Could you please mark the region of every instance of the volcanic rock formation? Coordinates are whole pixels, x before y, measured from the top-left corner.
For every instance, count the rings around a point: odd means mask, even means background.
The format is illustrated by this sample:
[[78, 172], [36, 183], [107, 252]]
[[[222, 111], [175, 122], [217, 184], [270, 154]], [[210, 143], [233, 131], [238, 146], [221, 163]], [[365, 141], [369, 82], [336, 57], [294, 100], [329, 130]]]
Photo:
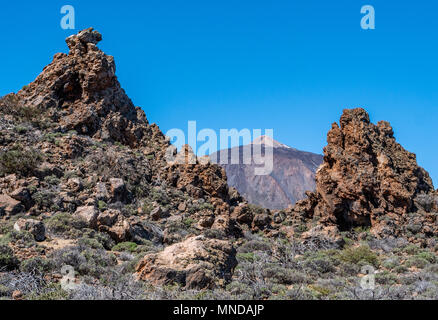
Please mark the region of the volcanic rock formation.
[[[225, 171], [215, 164], [208, 163], [169, 162], [166, 157], [171, 149], [169, 142], [156, 125], [148, 123], [144, 112], [139, 107], [135, 107], [120, 85], [115, 74], [114, 58], [105, 54], [95, 46], [103, 37], [91, 28], [65, 39], [70, 50], [68, 54], [57, 53], [52, 61], [34, 81], [16, 94], [10, 94], [0, 99], [0, 215], [8, 219], [19, 213], [35, 217], [35, 223], [42, 231], [45, 223], [49, 223], [47, 230], [48, 237], [60, 237], [59, 230], [50, 226], [52, 221], [73, 221], [69, 228], [81, 227], [108, 235], [116, 243], [131, 241], [140, 244], [150, 241], [158, 246], [183, 243], [176, 248], [184, 248], [184, 239], [208, 231], [221, 237], [240, 235], [240, 227], [231, 216], [236, 205], [247, 205], [237, 192], [227, 186]], [[193, 257], [188, 255], [185, 259], [193, 266], [198, 265], [205, 250]], [[232, 260], [235, 253], [229, 240], [222, 240], [221, 247], [229, 247], [228, 254]], [[219, 272], [209, 275], [209, 286], [224, 275]], [[196, 240], [197, 246], [208, 245], [212, 240], [201, 237]], [[18, 225], [16, 230], [31, 229], [30, 220]], [[197, 282], [200, 286], [206, 283], [197, 273]], [[45, 239], [38, 234], [38, 241]]]
[[369, 116], [365, 110], [358, 108], [357, 109], [345, 110], [340, 120], [340, 126], [335, 122], [327, 136], [328, 145], [324, 149], [324, 161], [316, 174], [316, 191], [308, 194], [308, 198], [300, 202], [295, 206], [294, 211], [303, 214], [308, 218], [319, 219], [320, 223], [337, 226], [341, 230], [349, 230], [358, 226], [371, 227], [374, 232], [381, 234], [393, 234], [407, 225], [411, 213], [425, 212], [417, 217], [425, 228], [428, 221], [432, 222], [428, 227], [430, 233], [436, 233], [437, 228], [434, 224], [436, 218], [428, 215], [434, 204], [433, 185], [428, 173], [416, 163], [416, 155], [407, 151], [394, 139], [393, 130], [388, 122], [382, 120], [376, 125], [370, 122]]

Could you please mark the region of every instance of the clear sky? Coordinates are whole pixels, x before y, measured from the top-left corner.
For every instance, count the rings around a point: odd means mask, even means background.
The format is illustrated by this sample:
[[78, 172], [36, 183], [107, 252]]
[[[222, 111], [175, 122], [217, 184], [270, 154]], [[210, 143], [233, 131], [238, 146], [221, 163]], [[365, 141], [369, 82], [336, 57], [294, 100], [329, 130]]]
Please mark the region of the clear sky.
[[[50, 61], [56, 52], [68, 52], [64, 40], [69, 35], [92, 25], [105, 37], [99, 47], [116, 58], [118, 79], [134, 103], [144, 109], [149, 120], [158, 124], [164, 132], [172, 128], [186, 129], [188, 120], [197, 120], [198, 129], [243, 128], [273, 128], [275, 140], [299, 149], [321, 153], [332, 122], [338, 121], [343, 108], [362, 106], [369, 112], [372, 121], [387, 120], [393, 125], [397, 139], [407, 149], [416, 153], [420, 165], [427, 169], [438, 186], [438, 141], [436, 133], [438, 110], [438, 2], [429, 0], [406, 1], [384, 0], [290, 0], [284, 1], [260, 0], [105, 1], [2, 1], [0, 13], [1, 46], [0, 55], [0, 95], [15, 91], [33, 80]], [[76, 12], [76, 31], [62, 30], [60, 8], [67, 4], [74, 5]], [[361, 7], [368, 4], [373, 5], [376, 11], [376, 30], [361, 30]]]

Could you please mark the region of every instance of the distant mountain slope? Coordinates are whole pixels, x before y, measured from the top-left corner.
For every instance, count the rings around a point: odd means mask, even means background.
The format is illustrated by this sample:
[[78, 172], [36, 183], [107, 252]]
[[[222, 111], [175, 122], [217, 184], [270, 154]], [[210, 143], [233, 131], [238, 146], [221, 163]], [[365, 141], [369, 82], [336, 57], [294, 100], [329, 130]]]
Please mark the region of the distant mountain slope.
[[[302, 151], [289, 147], [265, 136], [252, 141], [252, 145], [261, 144], [263, 149], [273, 146], [273, 170], [270, 175], [260, 176], [255, 176], [254, 170], [258, 159], [252, 159], [251, 164], [243, 164], [243, 146], [228, 149], [228, 164], [220, 164], [226, 171], [229, 185], [236, 188], [250, 203], [255, 204], [271, 209], [284, 209], [293, 204], [297, 201], [305, 198], [305, 191], [313, 191], [315, 188], [315, 173], [324, 158], [320, 155]], [[233, 149], [239, 149], [239, 164], [231, 164], [231, 153]], [[220, 151], [210, 155], [213, 162], [220, 163]]]

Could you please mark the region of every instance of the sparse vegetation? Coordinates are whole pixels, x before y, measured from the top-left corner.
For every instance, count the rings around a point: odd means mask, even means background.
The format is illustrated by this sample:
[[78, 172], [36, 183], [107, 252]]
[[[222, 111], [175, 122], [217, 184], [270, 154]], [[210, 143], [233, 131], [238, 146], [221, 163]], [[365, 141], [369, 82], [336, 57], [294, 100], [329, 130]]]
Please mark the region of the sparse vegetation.
[[112, 251], [116, 251], [123, 252], [125, 251], [130, 252], [134, 252], [136, 251], [138, 246], [136, 243], [130, 242], [123, 242], [116, 245], [112, 248]]
[[20, 145], [15, 145], [12, 149], [5, 151], [0, 151], [0, 176], [14, 173], [19, 174], [24, 176], [28, 175], [33, 172], [38, 165], [42, 159], [42, 157], [40, 153], [30, 148], [25, 148]]

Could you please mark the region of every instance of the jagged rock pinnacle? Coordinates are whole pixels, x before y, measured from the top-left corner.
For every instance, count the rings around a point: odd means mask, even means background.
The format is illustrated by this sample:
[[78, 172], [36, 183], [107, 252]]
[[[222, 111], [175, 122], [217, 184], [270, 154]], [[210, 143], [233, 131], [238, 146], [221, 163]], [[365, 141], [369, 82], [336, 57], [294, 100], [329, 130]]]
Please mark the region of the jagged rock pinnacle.
[[[392, 128], [388, 122], [382, 121], [376, 125], [370, 122], [369, 116], [363, 108], [345, 109], [340, 120], [340, 126], [335, 122], [327, 136], [327, 145], [324, 149], [324, 162], [316, 174], [316, 192], [309, 194], [309, 198], [297, 204], [295, 212], [303, 212], [310, 217], [320, 218], [322, 222], [335, 225], [341, 230], [345, 230], [358, 226], [371, 227], [376, 233], [381, 234], [388, 232], [392, 234], [403, 226], [402, 220], [407, 218], [408, 213], [416, 212], [421, 209], [416, 205], [415, 200], [418, 195], [432, 193], [434, 189], [428, 173], [422, 168], [418, 166], [415, 155], [404, 149], [394, 138]], [[393, 223], [384, 226], [383, 216]]]
[[95, 138], [117, 141], [134, 147], [142, 145], [144, 137], [160, 133], [153, 127], [149, 126], [145, 114], [139, 107], [135, 107], [120, 85], [115, 74], [116, 67], [113, 57], [105, 54], [96, 45], [102, 38], [101, 34], [90, 27], [67, 38], [66, 42], [70, 50], [69, 54], [59, 53], [55, 55], [52, 63], [45, 68], [35, 81], [17, 94], [22, 104], [46, 110], [49, 117], [59, 122], [61, 131], [74, 130], [81, 134], [85, 134]]
[[102, 36], [97, 30], [96, 32], [93, 28], [89, 28], [79, 32], [78, 34], [74, 35], [71, 36], [66, 39], [66, 42], [70, 50], [74, 50], [76, 48], [80, 46], [83, 48], [87, 46], [88, 44], [92, 44], [95, 45], [102, 40]]

